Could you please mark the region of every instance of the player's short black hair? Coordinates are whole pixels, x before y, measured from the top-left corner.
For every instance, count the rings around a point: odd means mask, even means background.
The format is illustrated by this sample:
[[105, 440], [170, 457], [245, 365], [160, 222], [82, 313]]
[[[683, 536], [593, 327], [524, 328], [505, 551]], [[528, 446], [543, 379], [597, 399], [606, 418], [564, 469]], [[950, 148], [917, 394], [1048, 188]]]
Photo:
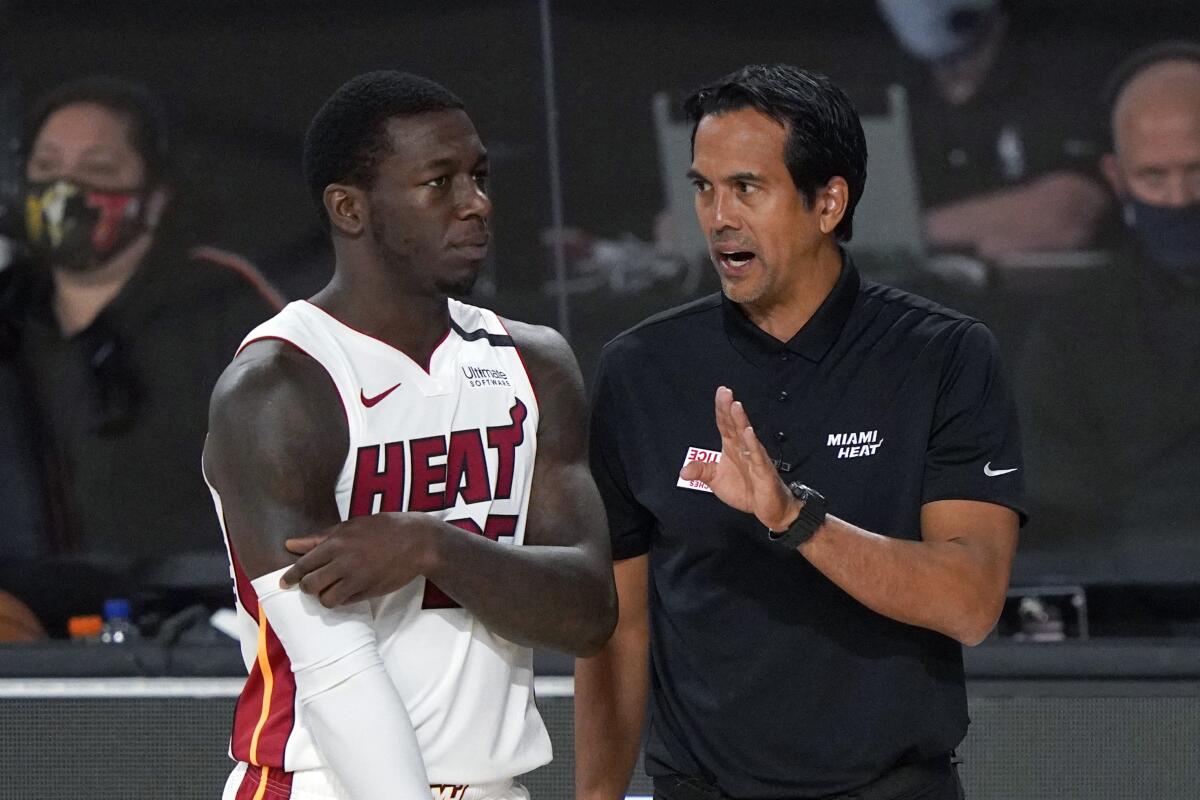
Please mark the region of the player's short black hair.
[[167, 179], [170, 166], [166, 115], [157, 98], [142, 84], [125, 79], [105, 76], [88, 76], [61, 85], [36, 100], [26, 121], [22, 152], [22, 159], [26, 161], [37, 136], [50, 116], [64, 107], [84, 103], [93, 104], [106, 108], [126, 121], [131, 145], [143, 161], [147, 184], [153, 185]]
[[1105, 85], [1104, 98], [1110, 111], [1114, 108], [1124, 89], [1134, 78], [1150, 67], [1168, 61], [1191, 61], [1200, 66], [1200, 42], [1181, 40], [1172, 40], [1158, 43], [1135, 51], [1112, 72]]
[[865, 186], [867, 153], [864, 133], [857, 113], [848, 96], [824, 75], [788, 65], [777, 64], [746, 66], [697, 91], [685, 101], [684, 109], [693, 126], [692, 133], [693, 146], [697, 127], [703, 116], [716, 115], [751, 107], [784, 125], [789, 130], [783, 158], [795, 185], [809, 205], [814, 201], [816, 191], [836, 175], [846, 179], [849, 190], [846, 212], [834, 232], [840, 241], [850, 241], [853, 231], [853, 213]]
[[463, 109], [464, 105], [458, 97], [440, 84], [423, 77], [400, 71], [376, 71], [357, 76], [344, 84], [324, 103], [311, 122], [305, 137], [303, 153], [303, 171], [309, 190], [324, 223], [329, 225], [323, 199], [324, 189], [331, 183], [344, 183], [367, 190], [374, 184], [378, 163], [392, 150], [385, 124], [393, 118], [454, 109]]

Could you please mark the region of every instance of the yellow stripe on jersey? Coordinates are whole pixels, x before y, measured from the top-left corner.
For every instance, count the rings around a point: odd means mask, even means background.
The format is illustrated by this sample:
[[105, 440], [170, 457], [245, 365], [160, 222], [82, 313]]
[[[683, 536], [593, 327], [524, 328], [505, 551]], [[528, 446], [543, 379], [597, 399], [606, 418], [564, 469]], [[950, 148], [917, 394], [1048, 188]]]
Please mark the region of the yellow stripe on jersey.
[[258, 743], [261, 734], [269, 717], [273, 687], [273, 677], [272, 668], [267, 653], [267, 622], [264, 611], [260, 602], [259, 609], [259, 622], [257, 657], [259, 667], [262, 673], [264, 682], [262, 708], [259, 720], [253, 733], [250, 745], [250, 759], [252, 764], [260, 766], [257, 754]]
[[263, 766], [261, 775], [260, 775], [258, 787], [252, 799], [253, 800], [260, 800], [264, 797], [267, 785], [267, 779], [269, 771], [269, 767]]

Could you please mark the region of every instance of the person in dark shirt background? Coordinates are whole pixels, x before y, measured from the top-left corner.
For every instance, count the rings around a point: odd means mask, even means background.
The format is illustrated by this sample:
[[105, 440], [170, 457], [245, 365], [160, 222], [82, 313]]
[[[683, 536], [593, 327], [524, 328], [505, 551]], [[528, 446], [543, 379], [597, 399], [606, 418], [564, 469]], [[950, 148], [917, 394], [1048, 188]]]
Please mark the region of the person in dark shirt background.
[[1200, 404], [1196, 399], [1200, 381], [1200, 43], [1174, 42], [1139, 51], [1117, 70], [1110, 85], [1112, 150], [1100, 164], [1122, 208], [1125, 224], [1112, 265], [1078, 283], [1074, 295], [1043, 314], [1032, 327], [1020, 371], [1019, 394], [1027, 427], [1029, 482], [1036, 525], [1025, 543], [1031, 557], [1049, 553], [1053, 558], [1037, 571], [1067, 572], [1067, 563], [1086, 580], [1122, 583], [1188, 582], [1199, 585], [1194, 566], [1200, 559]]
[[1102, 124], [1085, 113], [1089, 100], [1099, 96], [1103, 78], [1090, 54], [1069, 49], [1035, 25], [1018, 23], [1000, 0], [877, 0], [883, 17], [902, 47], [921, 63], [924, 74], [909, 86], [912, 132], [928, 243], [935, 251], [958, 251], [993, 259], [1024, 251], [1078, 250], [1090, 244], [1109, 204], [1095, 167], [1101, 148]]
[[[131, 564], [199, 551], [221, 555], [221, 542], [199, 467], [212, 385], [246, 332], [280, 306], [280, 298], [245, 260], [193, 241], [177, 208], [163, 113], [144, 87], [114, 79], [88, 78], [58, 87], [39, 102], [29, 118], [24, 148], [26, 257], [11, 269], [4, 305], [9, 372], [19, 375], [25, 399], [8, 405], [5, 423], [31, 431], [40, 455], [44, 515], [40, 550], [114, 565], [112, 574], [129, 577]], [[52, 590], [23, 567], [4, 579], [57, 629], [66, 614], [97, 612], [99, 600], [127, 587], [123, 581], [96, 580], [94, 597], [74, 596], [56, 580]]]

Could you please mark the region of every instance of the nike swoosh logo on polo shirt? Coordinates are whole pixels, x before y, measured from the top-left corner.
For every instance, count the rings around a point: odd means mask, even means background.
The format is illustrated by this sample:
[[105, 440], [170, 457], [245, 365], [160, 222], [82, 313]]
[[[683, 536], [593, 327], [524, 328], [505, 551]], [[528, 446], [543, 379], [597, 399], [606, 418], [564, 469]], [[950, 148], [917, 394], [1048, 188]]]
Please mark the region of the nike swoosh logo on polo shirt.
[[389, 395], [393, 391], [401, 386], [402, 382], [394, 385], [381, 393], [371, 397], [367, 397], [364, 390], [360, 388], [360, 399], [364, 407], [370, 408], [376, 405]]
[[1019, 468], [998, 469], [994, 470], [990, 468], [990, 460], [984, 467], [984, 474], [989, 477], [993, 477], [1002, 475], [1017, 471]]

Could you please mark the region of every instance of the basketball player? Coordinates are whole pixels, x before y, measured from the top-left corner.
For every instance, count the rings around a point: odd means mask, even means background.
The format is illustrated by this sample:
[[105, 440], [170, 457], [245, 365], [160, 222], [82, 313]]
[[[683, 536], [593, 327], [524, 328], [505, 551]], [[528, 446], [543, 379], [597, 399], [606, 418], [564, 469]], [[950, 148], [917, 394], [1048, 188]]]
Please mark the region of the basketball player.
[[449, 298], [471, 289], [489, 244], [486, 152], [459, 98], [433, 82], [406, 73], [378, 72], [352, 79], [328, 100], [309, 127], [304, 152], [305, 175], [330, 227], [336, 260], [333, 280], [309, 300], [296, 302], [252, 332], [214, 390], [204, 464], [229, 547], [249, 677], [235, 714], [231, 753], [237, 762], [224, 798], [301, 798], [519, 800], [529, 795], [511, 779], [550, 761], [550, 740], [533, 701], [530, 644], [594, 654], [615, 625], [615, 597], [602, 506], [586, 465], [585, 402], [579, 370], [564, 340], [551, 330], [503, 320], [491, 312]]

